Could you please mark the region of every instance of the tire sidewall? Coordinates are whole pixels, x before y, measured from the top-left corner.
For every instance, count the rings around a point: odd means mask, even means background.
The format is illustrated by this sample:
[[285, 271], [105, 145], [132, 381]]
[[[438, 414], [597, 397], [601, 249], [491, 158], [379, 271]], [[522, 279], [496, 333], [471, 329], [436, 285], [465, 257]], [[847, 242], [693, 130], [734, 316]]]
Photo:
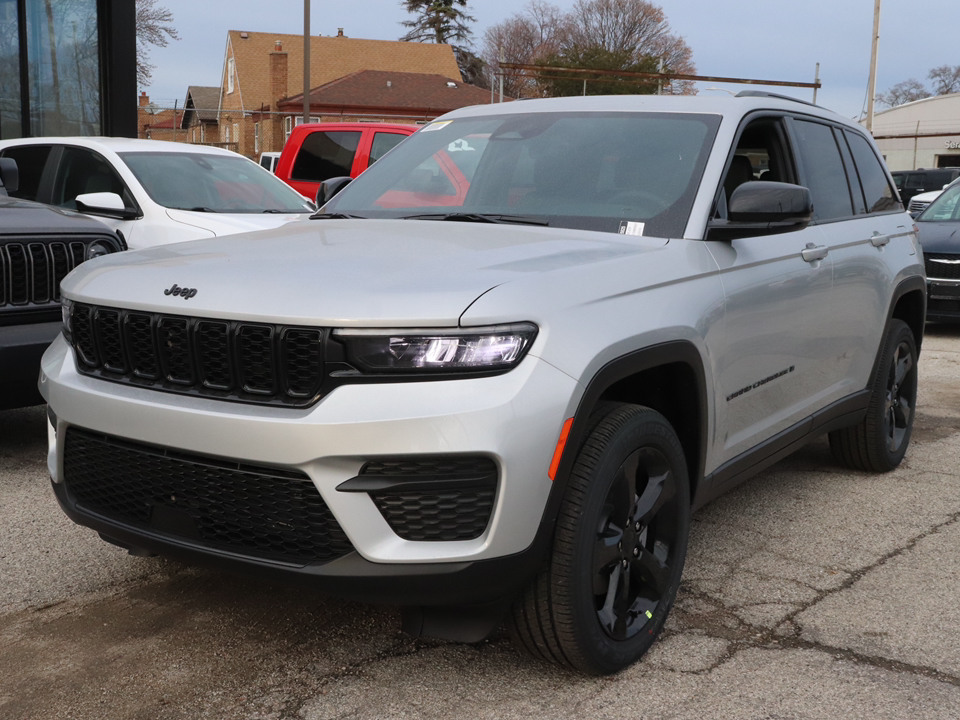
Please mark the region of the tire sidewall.
[[[601, 450], [600, 458], [589, 473], [589, 482], [573, 541], [573, 569], [566, 589], [575, 619], [574, 628], [578, 638], [578, 645], [587, 654], [589, 663], [603, 672], [613, 672], [633, 662], [648, 650], [662, 629], [679, 587], [688, 540], [690, 511], [689, 482], [682, 447], [664, 417], [652, 411], [637, 408], [638, 412], [628, 417]], [[676, 518], [678, 537], [669, 553], [672, 563], [670, 585], [659, 603], [653, 616], [639, 634], [619, 642], [608, 636], [597, 620], [592, 587], [592, 558], [597, 531], [606, 499], [620, 466], [631, 453], [641, 447], [654, 447], [666, 457], [677, 480]]]
[[[887, 468], [892, 469], [898, 466], [904, 457], [911, 439], [916, 410], [918, 355], [913, 334], [908, 325], [902, 321], [896, 320], [890, 326], [887, 336], [882, 364], [879, 370], [875, 386], [874, 409], [878, 414], [878, 430], [874, 439], [876, 453]], [[892, 453], [887, 446], [885, 418], [883, 417], [887, 390], [887, 382], [891, 371], [895, 350], [905, 341], [911, 353], [913, 364], [911, 371], [913, 386], [911, 401], [911, 417], [900, 447]]]

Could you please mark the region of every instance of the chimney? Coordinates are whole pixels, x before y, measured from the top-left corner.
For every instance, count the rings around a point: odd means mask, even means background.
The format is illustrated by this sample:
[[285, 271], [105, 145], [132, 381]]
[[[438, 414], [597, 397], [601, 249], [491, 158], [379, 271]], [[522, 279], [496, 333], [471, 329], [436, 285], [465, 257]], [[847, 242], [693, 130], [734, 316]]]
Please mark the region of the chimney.
[[343, 28], [338, 28], [337, 38], [338, 37], [345, 37], [344, 35]]
[[270, 53], [270, 72], [272, 104], [276, 104], [277, 101], [288, 96], [288, 53], [282, 51], [282, 41], [275, 41], [275, 51]]
[[148, 106], [150, 102], [150, 98], [147, 95], [145, 91], [142, 91], [139, 100], [139, 107], [144, 108]]

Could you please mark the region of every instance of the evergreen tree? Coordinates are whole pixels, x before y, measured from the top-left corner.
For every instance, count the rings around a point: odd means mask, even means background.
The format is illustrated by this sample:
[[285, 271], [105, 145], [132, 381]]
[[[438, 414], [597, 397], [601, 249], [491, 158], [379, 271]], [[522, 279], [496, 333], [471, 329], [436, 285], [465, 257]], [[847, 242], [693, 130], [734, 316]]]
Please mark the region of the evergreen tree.
[[403, 41], [430, 42], [442, 44], [462, 43], [469, 45], [472, 31], [468, 24], [476, 20], [462, 9], [467, 7], [467, 0], [402, 0], [401, 4], [406, 11], [418, 17], [400, 23], [410, 31], [399, 39]]

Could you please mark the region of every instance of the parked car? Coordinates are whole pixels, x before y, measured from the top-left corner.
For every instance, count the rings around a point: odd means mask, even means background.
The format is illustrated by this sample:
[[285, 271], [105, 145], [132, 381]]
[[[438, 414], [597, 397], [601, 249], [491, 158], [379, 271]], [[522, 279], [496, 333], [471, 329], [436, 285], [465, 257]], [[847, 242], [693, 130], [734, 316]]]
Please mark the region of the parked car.
[[274, 151], [267, 151], [262, 153], [261, 153], [259, 162], [260, 166], [272, 173], [275, 173], [277, 164], [282, 153]]
[[0, 141], [0, 157], [14, 158], [21, 169], [20, 187], [14, 196], [94, 215], [122, 234], [131, 249], [136, 249], [181, 241], [277, 227], [292, 220], [304, 218], [315, 209], [310, 202], [252, 161], [232, 152], [213, 147], [150, 140], [81, 137], [77, 138], [37, 138]]
[[19, 174], [15, 161], [5, 158], [0, 160], [0, 411], [44, 402], [36, 386], [42, 353], [60, 332], [61, 314], [59, 285], [64, 276], [74, 268], [89, 259], [125, 249], [123, 243], [111, 230], [97, 220], [32, 202], [10, 198], [8, 192], [17, 192]]
[[[589, 673], [613, 673], [640, 657], [660, 633], [680, 585], [692, 511], [811, 440], [828, 433], [836, 461], [868, 472], [897, 468], [911, 439], [925, 308], [925, 271], [912, 225], [872, 140], [860, 126], [818, 107], [760, 92], [732, 98], [633, 96], [547, 99], [460, 109], [421, 129], [352, 182], [309, 221], [232, 239], [212, 239], [107, 258], [66, 278], [63, 334], [43, 357], [42, 386], [51, 410], [49, 467], [57, 500], [72, 519], [136, 554], [155, 553], [403, 608], [403, 627], [411, 633], [478, 642], [506, 618], [516, 643], [536, 656]], [[402, 207], [382, 200], [401, 188], [421, 188], [424, 172], [460, 151], [469, 186], [455, 207], [437, 192], [409, 192]]]
[[954, 184], [960, 181], [960, 176], [940, 189], [927, 192], [916, 195], [909, 201], [908, 208], [908, 212], [915, 218], [928, 207], [931, 202], [941, 195], [941, 193], [952, 184]]
[[960, 182], [953, 182], [916, 219], [919, 238], [922, 246], [926, 270], [928, 293], [927, 320], [960, 322], [960, 236]]
[[909, 206], [909, 204], [914, 197], [922, 193], [939, 190], [960, 176], [960, 168], [949, 168], [927, 169], [921, 168], [913, 171], [896, 171], [891, 173], [899, 192], [901, 199], [905, 206]]
[[356, 177], [404, 139], [418, 130], [420, 126], [412, 125], [380, 123], [306, 123], [294, 127], [284, 147], [276, 168], [276, 175], [304, 196], [315, 199], [321, 182], [340, 176]]

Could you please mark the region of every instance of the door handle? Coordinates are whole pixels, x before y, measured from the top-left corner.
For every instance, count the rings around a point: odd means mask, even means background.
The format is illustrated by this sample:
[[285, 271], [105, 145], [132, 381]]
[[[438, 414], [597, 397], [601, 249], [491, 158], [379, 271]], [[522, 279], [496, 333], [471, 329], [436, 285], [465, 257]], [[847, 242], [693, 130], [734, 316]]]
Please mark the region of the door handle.
[[890, 235], [882, 235], [876, 231], [871, 235], [870, 241], [873, 246], [878, 248], [884, 246], [890, 242]]
[[825, 258], [828, 253], [828, 247], [824, 245], [816, 246], [812, 243], [807, 243], [805, 248], [801, 252], [802, 259], [807, 262], [813, 262]]

